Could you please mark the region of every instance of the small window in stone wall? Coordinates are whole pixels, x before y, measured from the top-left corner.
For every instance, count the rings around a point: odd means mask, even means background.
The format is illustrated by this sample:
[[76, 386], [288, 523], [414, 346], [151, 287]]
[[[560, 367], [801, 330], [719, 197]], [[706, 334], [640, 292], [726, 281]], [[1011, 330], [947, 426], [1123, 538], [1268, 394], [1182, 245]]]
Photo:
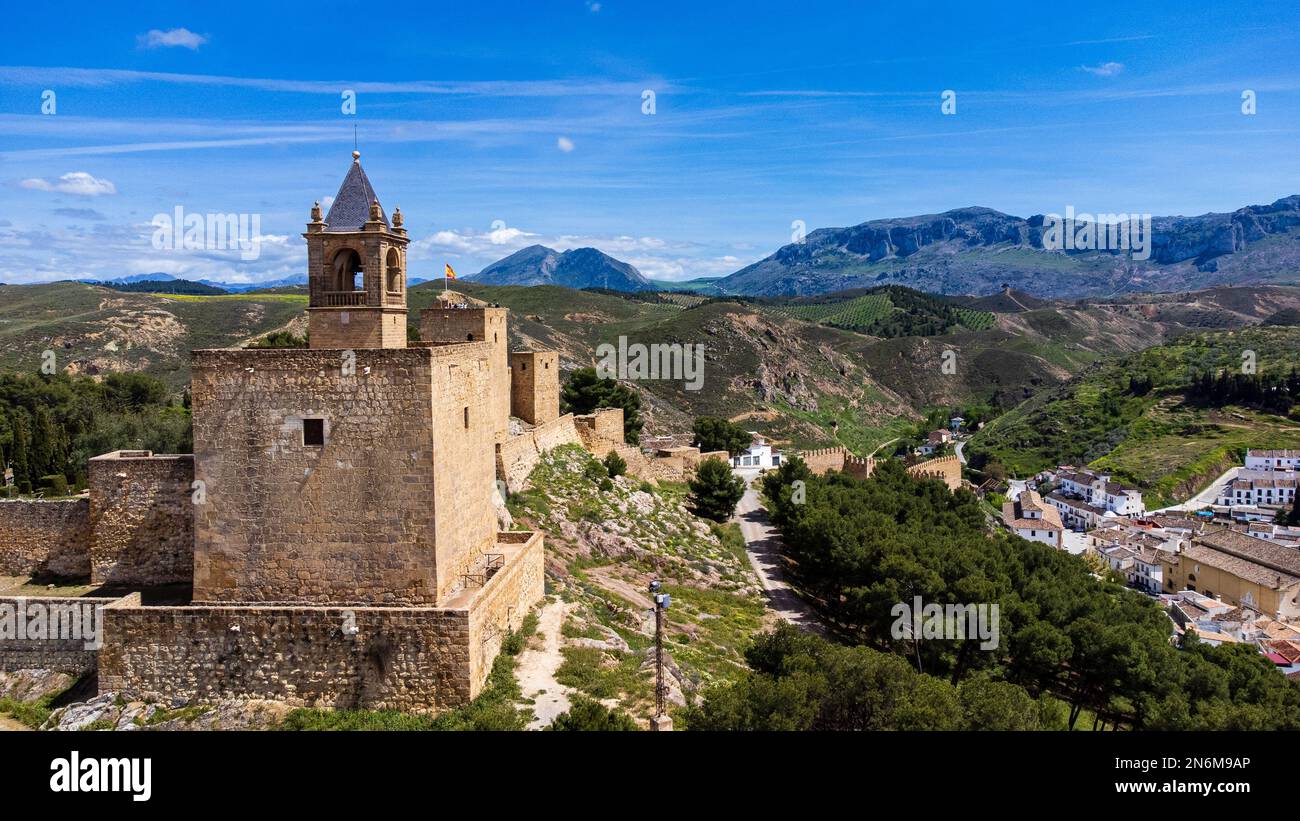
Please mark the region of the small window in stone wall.
[[470, 426], [469, 413], [469, 407], [465, 406], [463, 410], [464, 426], [467, 430]]
[[523, 362], [520, 363], [521, 371], [526, 371], [527, 369], [527, 364]]
[[304, 446], [313, 447], [323, 447], [325, 443], [325, 439], [324, 420], [319, 418], [309, 418], [303, 420], [303, 442]]

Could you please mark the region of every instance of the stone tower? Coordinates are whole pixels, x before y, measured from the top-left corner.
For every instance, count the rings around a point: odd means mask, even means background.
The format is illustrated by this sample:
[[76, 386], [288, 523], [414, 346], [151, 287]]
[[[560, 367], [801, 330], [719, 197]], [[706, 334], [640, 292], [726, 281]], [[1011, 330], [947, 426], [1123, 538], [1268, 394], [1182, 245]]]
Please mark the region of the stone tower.
[[558, 354], [554, 351], [516, 351], [510, 353], [511, 397], [511, 415], [534, 425], [540, 425], [559, 418], [559, 403]]
[[309, 312], [310, 347], [326, 349], [405, 348], [407, 336], [406, 252], [408, 239], [399, 208], [395, 211], [391, 225], [359, 161], [360, 152], [354, 151], [352, 164], [324, 220], [319, 203], [314, 204], [304, 237], [308, 244]]
[[468, 307], [436, 306], [420, 311], [420, 336], [423, 341], [436, 347], [478, 342], [486, 343], [490, 348], [491, 380], [492, 386], [489, 398], [495, 441], [502, 442], [508, 435], [508, 419], [510, 412], [508, 345], [508, 309], [500, 307]]

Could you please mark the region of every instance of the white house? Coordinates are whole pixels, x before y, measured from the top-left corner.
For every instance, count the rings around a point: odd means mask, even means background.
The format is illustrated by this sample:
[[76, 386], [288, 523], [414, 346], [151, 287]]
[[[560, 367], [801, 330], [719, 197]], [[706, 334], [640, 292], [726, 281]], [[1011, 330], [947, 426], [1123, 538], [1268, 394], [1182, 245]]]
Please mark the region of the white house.
[[1265, 450], [1249, 449], [1245, 461], [1245, 469], [1250, 470], [1300, 470], [1300, 450]]
[[780, 467], [781, 461], [780, 451], [774, 451], [768, 441], [763, 436], [751, 431], [752, 441], [748, 449], [744, 452], [732, 457], [732, 465], [736, 468], [758, 468], [763, 469]]
[[1058, 548], [1062, 548], [1063, 530], [1059, 512], [1052, 506], [1045, 503], [1036, 491], [1026, 490], [1021, 492], [1016, 500], [1004, 502], [1002, 509], [1003, 524], [1022, 538], [1043, 543]]
[[1294, 503], [1297, 485], [1296, 473], [1282, 469], [1274, 471], [1243, 473], [1230, 481], [1220, 495], [1219, 504], [1236, 507], [1241, 506], [1276, 505], [1288, 506]]
[[1085, 527], [1095, 526], [1097, 518], [1107, 512], [1120, 516], [1139, 516], [1145, 512], [1141, 490], [1112, 481], [1110, 476], [1083, 470], [1061, 474], [1059, 491], [1051, 495], [1053, 504], [1064, 512], [1065, 502], [1071, 500], [1087, 504], [1077, 507], [1077, 515]]

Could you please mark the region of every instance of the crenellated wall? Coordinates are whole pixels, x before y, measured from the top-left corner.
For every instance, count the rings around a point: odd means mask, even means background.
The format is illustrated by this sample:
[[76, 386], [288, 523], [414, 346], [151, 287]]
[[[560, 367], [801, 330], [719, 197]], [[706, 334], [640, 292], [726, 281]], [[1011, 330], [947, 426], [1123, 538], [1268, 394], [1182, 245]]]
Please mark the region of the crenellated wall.
[[[831, 470], [838, 471], [859, 479], [865, 479], [871, 477], [877, 463], [873, 457], [857, 457], [841, 447], [805, 451], [798, 454], [816, 476]], [[961, 487], [961, 464], [955, 454], [930, 460], [908, 467], [906, 472], [915, 478], [936, 479], [944, 482], [951, 491]]]

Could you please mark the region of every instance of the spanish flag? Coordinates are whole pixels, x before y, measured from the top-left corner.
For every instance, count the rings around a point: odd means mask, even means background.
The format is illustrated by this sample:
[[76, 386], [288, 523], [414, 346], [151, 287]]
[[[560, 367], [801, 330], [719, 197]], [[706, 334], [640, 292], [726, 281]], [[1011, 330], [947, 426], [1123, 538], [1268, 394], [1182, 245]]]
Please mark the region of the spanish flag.
[[450, 279], [456, 279], [456, 274], [453, 269], [450, 265], [445, 263], [445, 278]]

